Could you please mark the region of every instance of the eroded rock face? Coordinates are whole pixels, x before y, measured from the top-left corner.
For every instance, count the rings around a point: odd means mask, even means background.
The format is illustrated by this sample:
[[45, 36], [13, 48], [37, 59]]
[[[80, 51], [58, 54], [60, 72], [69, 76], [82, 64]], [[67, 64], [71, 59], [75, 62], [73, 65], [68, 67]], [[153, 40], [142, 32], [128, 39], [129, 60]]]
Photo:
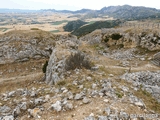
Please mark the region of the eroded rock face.
[[10, 32], [5, 35], [0, 36], [0, 63], [2, 64], [16, 62], [22, 62], [27, 61], [30, 59], [36, 59], [47, 58], [49, 57], [51, 52], [50, 49], [50, 48], [54, 46], [55, 42], [56, 36], [52, 34], [50, 34], [44, 31], [30, 32], [32, 31], [17, 31], [13, 32]]
[[125, 48], [133, 48], [139, 46], [143, 48], [145, 48], [151, 51], [156, 50], [160, 50], [160, 35], [158, 31], [152, 31], [154, 30], [147, 31], [149, 30], [145, 29], [138, 31], [134, 30], [134, 29], [127, 32], [127, 30], [119, 28], [119, 29], [112, 28], [110, 29], [105, 29], [97, 30], [80, 38], [80, 40], [86, 41], [90, 44], [97, 44], [101, 42], [101, 41], [105, 42], [108, 46], [118, 46], [118, 48], [124, 47]]
[[73, 37], [64, 37], [60, 38], [59, 42], [58, 40], [55, 47], [53, 48], [52, 49], [52, 53], [49, 60], [46, 72], [46, 76], [45, 81], [46, 83], [51, 85], [57, 83], [60, 79], [64, 79], [65, 67], [65, 61], [67, 57], [73, 53], [77, 52], [79, 42], [78, 42], [76, 37], [72, 36]]

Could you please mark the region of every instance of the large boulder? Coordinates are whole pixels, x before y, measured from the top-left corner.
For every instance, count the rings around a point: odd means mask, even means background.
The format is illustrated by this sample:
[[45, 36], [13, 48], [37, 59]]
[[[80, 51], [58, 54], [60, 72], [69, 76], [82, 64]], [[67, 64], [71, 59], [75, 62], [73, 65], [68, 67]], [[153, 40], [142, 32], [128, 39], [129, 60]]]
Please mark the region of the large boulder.
[[49, 59], [48, 65], [46, 71], [45, 78], [45, 82], [50, 85], [57, 83], [60, 79], [64, 79], [64, 73], [66, 72], [65, 67], [65, 62], [68, 57], [69, 56], [73, 53], [77, 52], [78, 47], [79, 43], [78, 41], [77, 43], [77, 38], [73, 36], [69, 37], [60, 37], [60, 38], [59, 42], [58, 40], [55, 47], [53, 48], [52, 49], [52, 53]]

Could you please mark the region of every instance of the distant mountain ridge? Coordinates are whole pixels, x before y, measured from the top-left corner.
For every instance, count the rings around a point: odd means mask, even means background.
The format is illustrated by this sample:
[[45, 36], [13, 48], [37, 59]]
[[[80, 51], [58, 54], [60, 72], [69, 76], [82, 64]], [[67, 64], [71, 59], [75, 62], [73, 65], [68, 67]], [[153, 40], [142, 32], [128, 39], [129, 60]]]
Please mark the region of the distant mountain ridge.
[[20, 9], [9, 9], [5, 8], [1, 9], [0, 7], [0, 13], [26, 13], [37, 12], [41, 12], [41, 10], [34, 10]]
[[160, 10], [154, 8], [150, 8], [141, 6], [134, 6], [125, 5], [121, 6], [113, 6], [105, 7], [98, 11], [96, 11], [100, 14], [105, 14], [115, 18], [124, 19], [143, 19], [151, 17], [159, 17], [160, 19]]
[[156, 9], [157, 8], [152, 8], [140, 6], [136, 6], [125, 5], [121, 6], [115, 6], [103, 7], [103, 8], [99, 10], [83, 9], [75, 11], [65, 10], [46, 9], [38, 10], [28, 10], [12, 9], [0, 9], [0, 13], [10, 13], [8, 12], [15, 13], [13, 12], [19, 13], [23, 13], [40, 12], [49, 12], [64, 13], [81, 14], [85, 14], [87, 15], [83, 18], [95, 18], [101, 16], [99, 15], [103, 16], [108, 15], [106, 16], [113, 17], [119, 19], [124, 19], [133, 20], [138, 19], [155, 18], [160, 18], [160, 10]]

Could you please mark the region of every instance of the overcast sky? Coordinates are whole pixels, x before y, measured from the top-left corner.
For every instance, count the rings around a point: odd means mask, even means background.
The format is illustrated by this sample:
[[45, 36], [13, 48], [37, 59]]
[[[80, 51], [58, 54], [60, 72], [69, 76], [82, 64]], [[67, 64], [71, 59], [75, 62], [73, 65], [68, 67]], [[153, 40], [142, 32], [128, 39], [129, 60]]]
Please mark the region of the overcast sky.
[[102, 7], [114, 5], [124, 5], [126, 4], [134, 6], [143, 6], [155, 8], [160, 9], [160, 1], [158, 0], [1, 0], [0, 4], [0, 8], [21, 9], [34, 9], [32, 10], [39, 9], [50, 9], [65, 10], [63, 9], [70, 10], [78, 10], [83, 8], [94, 9], [101, 9]]

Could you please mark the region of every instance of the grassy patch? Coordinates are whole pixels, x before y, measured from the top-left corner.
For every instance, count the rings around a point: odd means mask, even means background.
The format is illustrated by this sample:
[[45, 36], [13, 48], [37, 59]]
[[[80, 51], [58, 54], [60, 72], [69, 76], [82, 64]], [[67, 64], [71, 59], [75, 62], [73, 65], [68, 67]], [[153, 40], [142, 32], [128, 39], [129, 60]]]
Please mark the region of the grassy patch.
[[31, 28], [31, 30], [40, 30], [37, 28]]
[[68, 22], [67, 20], [63, 20], [61, 21], [57, 21], [52, 23], [52, 25], [60, 25], [60, 24]]
[[91, 24], [95, 23], [97, 21], [90, 21], [88, 24], [90, 25]]
[[49, 32], [53, 33], [57, 33], [61, 31], [58, 30], [53, 30]]
[[5, 32], [10, 28], [0, 28], [0, 31]]
[[121, 92], [116, 92], [116, 95], [119, 97], [117, 98], [122, 98], [124, 94]]
[[57, 85], [62, 86], [64, 86], [66, 84], [66, 80], [61, 80], [57, 82]]
[[70, 82], [67, 86], [67, 89], [71, 91], [73, 93], [79, 93], [81, 90], [76, 87], [78, 86], [76, 86], [71, 83]]

